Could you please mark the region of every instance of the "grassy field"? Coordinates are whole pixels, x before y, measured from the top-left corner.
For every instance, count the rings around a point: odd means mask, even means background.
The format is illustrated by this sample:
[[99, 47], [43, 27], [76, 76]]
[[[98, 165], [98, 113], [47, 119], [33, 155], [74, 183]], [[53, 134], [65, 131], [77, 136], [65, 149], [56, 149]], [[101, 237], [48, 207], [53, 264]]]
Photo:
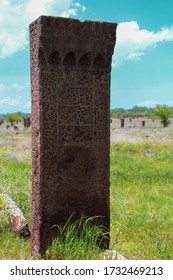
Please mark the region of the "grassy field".
[[[173, 160], [173, 126], [171, 125], [167, 128], [163, 128], [159, 123], [146, 120], [146, 127], [141, 127], [141, 120], [125, 120], [125, 128], [120, 128], [120, 120], [113, 120], [111, 127], [111, 210], [111, 237], [110, 248], [118, 251], [128, 259], [173, 259], [173, 170], [172, 166]], [[8, 193], [15, 201], [25, 214], [30, 227], [31, 227], [31, 130], [20, 130], [18, 135], [13, 130], [7, 131], [1, 125], [0, 130], [0, 193]], [[51, 259], [55, 258], [70, 259], [100, 259], [104, 257], [99, 250], [94, 246], [89, 246], [97, 234], [98, 229], [94, 229], [93, 235], [90, 227], [86, 227], [86, 231], [83, 236], [83, 239], [72, 242], [74, 227], [69, 233], [65, 243], [60, 239], [55, 241], [52, 247], [48, 249], [45, 258]], [[0, 259], [31, 259], [30, 246], [30, 239], [21, 239], [16, 236], [11, 229], [3, 198], [0, 195]], [[87, 241], [86, 236], [92, 237]], [[57, 257], [57, 247], [59, 251], [59, 255]]]
[[[27, 130], [21, 130], [19, 135], [14, 130], [6, 131], [5, 128], [5, 124], [0, 126], [0, 192], [1, 194], [5, 193], [9, 194], [11, 198], [13, 198], [17, 205], [21, 208], [25, 215], [30, 226], [31, 224], [31, 131]], [[19, 239], [11, 229], [11, 224], [6, 210], [5, 203], [1, 195], [0, 197], [0, 259], [28, 259], [31, 257], [30, 248], [30, 240]]]

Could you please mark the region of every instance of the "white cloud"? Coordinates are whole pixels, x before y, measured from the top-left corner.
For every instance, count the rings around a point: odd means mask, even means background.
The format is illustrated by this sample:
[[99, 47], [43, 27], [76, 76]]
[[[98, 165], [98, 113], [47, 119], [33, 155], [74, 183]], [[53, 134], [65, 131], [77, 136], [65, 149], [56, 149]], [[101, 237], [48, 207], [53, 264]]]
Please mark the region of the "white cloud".
[[28, 111], [26, 112], [31, 111], [31, 101], [27, 101], [29, 102], [24, 103], [23, 108], [27, 110]]
[[77, 13], [76, 9], [72, 8], [71, 9], [67, 9], [69, 10], [63, 12], [61, 15], [63, 17], [69, 17], [71, 15], [72, 16], [76, 16], [77, 14]]
[[19, 84], [15, 82], [9, 85], [8, 86], [2, 83], [0, 85], [0, 91], [1, 95], [9, 93], [9, 92], [12, 93], [15, 91], [15, 92], [18, 91], [16, 92], [23, 91], [27, 86], [28, 88], [28, 84], [30, 83], [20, 84]]
[[31, 107], [30, 92], [28, 92], [28, 83], [21, 84], [15, 83], [13, 83], [9, 85], [8, 86], [4, 84], [0, 84], [0, 112], [18, 111], [22, 111], [20, 110], [27, 111], [31, 111]]
[[155, 100], [147, 100], [143, 102], [137, 104], [137, 106], [152, 107], [156, 107], [154, 106], [161, 104], [159, 101]]
[[32, 19], [30, 20], [36, 19], [38, 16], [43, 15], [47, 15], [62, 16], [64, 12], [66, 12], [70, 15], [73, 15], [74, 11], [72, 11], [72, 14], [70, 13], [71, 7], [73, 3], [73, 0], [63, 0], [65, 1], [59, 0], [41, 0], [43, 1], [37, 0], [28, 0], [25, 2], [28, 2], [26, 9], [26, 13], [28, 13]]
[[173, 102], [172, 100], [168, 100], [163, 102], [161, 102], [157, 100], [147, 100], [143, 102], [137, 104], [137, 106], [142, 106], [152, 108], [156, 106], [157, 105], [162, 105], [173, 106]]
[[5, 85], [1, 83], [0, 86], [0, 92], [4, 92], [6, 89], [6, 85]]
[[113, 66], [116, 67], [120, 66], [124, 61], [128, 61], [131, 60], [136, 61], [140, 60], [142, 56], [144, 56], [146, 51], [150, 48], [152, 48], [156, 47], [159, 43], [173, 41], [173, 27], [168, 28], [164, 28], [157, 32], [154, 32], [140, 28], [137, 22], [133, 21], [129, 22], [124, 22], [119, 24], [117, 28], [117, 40], [115, 48], [115, 53], [113, 57]]
[[0, 3], [0, 58], [6, 58], [14, 53], [24, 49], [28, 44], [28, 27], [31, 22], [41, 15], [63, 16], [66, 17], [72, 16], [76, 16], [78, 11], [84, 12], [86, 8], [79, 3], [72, 0], [27, 0], [23, 1], [19, 0], [1, 0]]
[[86, 7], [81, 5], [79, 2], [77, 2], [73, 4], [75, 5], [75, 6], [82, 9], [83, 13], [86, 9]]
[[3, 96], [0, 95], [0, 111], [1, 113], [12, 112], [18, 111], [29, 112], [31, 111], [31, 102], [30, 97], [26, 96], [18, 95], [17, 96], [13, 95], [7, 95], [7, 94]]
[[13, 83], [11, 86], [11, 88], [17, 91], [20, 91], [24, 89], [26, 87], [24, 85], [20, 85], [16, 83]]
[[21, 96], [17, 96], [12, 98], [12, 97], [9, 96], [1, 99], [0, 100], [0, 105], [5, 106], [14, 106], [18, 105], [18, 106], [22, 104], [22, 100]]

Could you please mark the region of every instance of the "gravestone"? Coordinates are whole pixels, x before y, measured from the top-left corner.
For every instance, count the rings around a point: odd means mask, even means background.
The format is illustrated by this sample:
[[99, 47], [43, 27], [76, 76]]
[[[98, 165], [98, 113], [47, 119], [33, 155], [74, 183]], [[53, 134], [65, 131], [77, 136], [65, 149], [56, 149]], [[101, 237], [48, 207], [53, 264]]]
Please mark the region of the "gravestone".
[[24, 120], [24, 126], [26, 129], [27, 126], [26, 117]]
[[[110, 215], [109, 189], [110, 163], [109, 157], [110, 141], [110, 79], [111, 63], [116, 37], [116, 23], [81, 21], [74, 19], [69, 19], [57, 17], [41, 16], [30, 25], [31, 74], [32, 92], [32, 179], [32, 254], [35, 255], [44, 253], [48, 243], [58, 234], [56, 225], [64, 225], [71, 216], [72, 221], [84, 217], [100, 216], [102, 224], [109, 233]], [[107, 248], [110, 242], [106, 238], [102, 246]]]
[[29, 128], [31, 125], [31, 121], [29, 117], [28, 117], [24, 119], [24, 126], [25, 128]]
[[125, 120], [123, 119], [121, 119], [121, 128], [123, 128], [125, 124]]
[[143, 119], [142, 123], [142, 127], [145, 127], [145, 121]]

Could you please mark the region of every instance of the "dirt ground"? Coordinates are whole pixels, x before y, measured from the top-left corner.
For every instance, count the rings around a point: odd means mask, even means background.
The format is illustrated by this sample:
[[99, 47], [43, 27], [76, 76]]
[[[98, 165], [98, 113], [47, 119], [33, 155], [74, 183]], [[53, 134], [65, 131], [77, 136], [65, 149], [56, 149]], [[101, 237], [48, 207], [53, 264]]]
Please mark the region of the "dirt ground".
[[[112, 119], [111, 128], [111, 143], [120, 143], [124, 142], [133, 143], [152, 143], [173, 144], [173, 118], [171, 121], [171, 125], [170, 123], [169, 127], [164, 128], [160, 121], [158, 120], [153, 121], [152, 119], [144, 118], [139, 118], [131, 119], [131, 121], [130, 122], [130, 118], [125, 118], [125, 124], [123, 128], [121, 128], [121, 120], [119, 119]], [[142, 124], [142, 121], [145, 121], [145, 125], [143, 128]]]

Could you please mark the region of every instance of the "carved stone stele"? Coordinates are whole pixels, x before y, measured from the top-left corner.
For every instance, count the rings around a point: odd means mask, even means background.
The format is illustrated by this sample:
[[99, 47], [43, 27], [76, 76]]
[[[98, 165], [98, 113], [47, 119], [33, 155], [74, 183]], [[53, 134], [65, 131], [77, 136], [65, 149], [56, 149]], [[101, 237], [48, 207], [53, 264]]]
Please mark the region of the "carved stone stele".
[[[58, 233], [56, 225], [64, 225], [69, 218], [76, 220], [82, 217], [88, 217], [99, 216], [102, 224], [109, 233], [110, 219], [109, 184], [110, 162], [109, 158], [110, 140], [110, 77], [111, 63], [116, 37], [116, 23], [84, 21], [57, 17], [41, 16], [30, 25], [31, 76], [32, 88], [32, 176], [33, 180], [32, 201], [32, 255], [44, 254], [47, 246]], [[107, 238], [101, 246], [108, 247], [109, 241]]]

